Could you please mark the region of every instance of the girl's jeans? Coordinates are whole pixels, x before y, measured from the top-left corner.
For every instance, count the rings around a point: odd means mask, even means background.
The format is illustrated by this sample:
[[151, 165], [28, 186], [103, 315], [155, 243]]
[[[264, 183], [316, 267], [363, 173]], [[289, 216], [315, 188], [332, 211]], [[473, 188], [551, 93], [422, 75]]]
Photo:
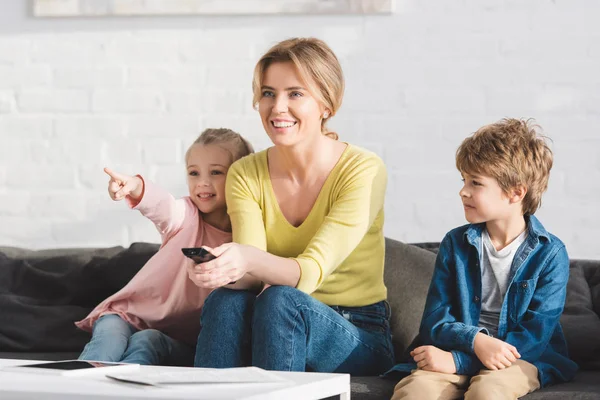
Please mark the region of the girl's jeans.
[[294, 288], [285, 286], [272, 286], [258, 296], [248, 291], [221, 288], [212, 292], [206, 300], [201, 318], [202, 328], [198, 339], [194, 366], [199, 367], [211, 367], [222, 368], [252, 365], [271, 370], [290, 371], [341, 372], [356, 375], [377, 375], [386, 371], [394, 365], [394, 359], [389, 322], [390, 311], [387, 302], [383, 301], [368, 306], [356, 307], [329, 306]]
[[80, 360], [87, 360], [136, 363], [143, 365], [162, 365], [191, 366], [194, 358], [194, 349], [187, 345], [174, 339], [155, 329], [138, 330], [115, 314], [108, 314], [101, 317], [94, 323], [91, 341], [87, 344], [79, 357]]

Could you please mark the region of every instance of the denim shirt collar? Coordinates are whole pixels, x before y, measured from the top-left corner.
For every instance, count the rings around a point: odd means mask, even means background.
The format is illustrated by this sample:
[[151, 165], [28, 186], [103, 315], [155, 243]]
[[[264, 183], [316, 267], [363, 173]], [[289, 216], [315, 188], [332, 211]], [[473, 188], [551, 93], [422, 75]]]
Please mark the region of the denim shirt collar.
[[[543, 238], [549, 242], [551, 241], [551, 236], [538, 219], [532, 215], [526, 215], [524, 216], [527, 226], [528, 234], [528, 238], [527, 240], [533, 247]], [[464, 234], [464, 239], [470, 244], [479, 250], [481, 243], [481, 235], [485, 227], [485, 223], [480, 223], [478, 224], [471, 224], [466, 230]]]

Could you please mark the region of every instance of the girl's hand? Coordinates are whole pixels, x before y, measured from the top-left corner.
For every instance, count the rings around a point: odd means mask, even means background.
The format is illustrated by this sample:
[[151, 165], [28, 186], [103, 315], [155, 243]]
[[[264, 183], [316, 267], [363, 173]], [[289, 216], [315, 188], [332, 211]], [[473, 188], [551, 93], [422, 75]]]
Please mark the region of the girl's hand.
[[116, 201], [122, 200], [129, 195], [132, 199], [137, 200], [141, 197], [143, 190], [143, 181], [137, 176], [130, 176], [117, 173], [108, 168], [104, 168], [104, 172], [110, 176], [108, 187], [109, 196]]
[[257, 250], [253, 246], [242, 245], [235, 243], [226, 243], [213, 249], [202, 246], [216, 256], [216, 259], [200, 264], [188, 263], [188, 276], [198, 287], [207, 288], [215, 288], [222, 287], [239, 280], [248, 272], [250, 264], [248, 261], [252, 259], [252, 253]]
[[456, 373], [456, 366], [451, 352], [445, 351], [430, 345], [425, 346], [421, 346], [414, 349], [410, 354], [413, 359], [417, 364], [417, 367], [422, 370], [452, 374]]
[[496, 338], [494, 338], [483, 333], [479, 332], [475, 337], [474, 346], [475, 353], [485, 367], [491, 370], [499, 370], [511, 366], [517, 359], [521, 357], [517, 350], [514, 346]]

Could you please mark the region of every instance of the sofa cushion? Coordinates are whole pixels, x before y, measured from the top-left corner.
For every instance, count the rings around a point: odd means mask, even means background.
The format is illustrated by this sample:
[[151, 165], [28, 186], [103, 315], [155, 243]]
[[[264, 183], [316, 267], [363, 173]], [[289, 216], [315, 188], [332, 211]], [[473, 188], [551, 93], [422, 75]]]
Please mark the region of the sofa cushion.
[[11, 352], [0, 352], [0, 359], [14, 359], [29, 360], [52, 361], [59, 361], [64, 360], [77, 359], [82, 351], [77, 351], [75, 352]]
[[586, 274], [590, 288], [593, 310], [598, 315], [600, 315], [600, 267], [598, 267], [598, 262], [592, 261], [579, 261], [581, 262]]
[[434, 266], [436, 255], [429, 251], [388, 238], [386, 242], [386, 254], [384, 278], [388, 291], [388, 301], [392, 309], [391, 324], [395, 354], [397, 360], [417, 335]]
[[128, 250], [120, 247], [92, 250], [88, 249], [43, 251], [22, 250], [13, 248], [0, 248], [0, 331], [0, 352], [79, 352], [89, 339], [89, 334], [76, 328], [73, 323], [85, 317], [99, 302], [125, 285], [156, 251], [159, 246], [147, 244], [133, 244]]
[[561, 323], [568, 345], [570, 357], [584, 369], [598, 369], [600, 365], [600, 330], [600, 318], [594, 310], [592, 299], [592, 292], [589, 286], [592, 276], [600, 271], [592, 262], [579, 260], [571, 262], [570, 274], [564, 311], [561, 317]]
[[378, 377], [359, 377], [351, 376], [351, 396], [352, 400], [389, 400], [391, 397], [397, 381]]
[[600, 399], [600, 371], [581, 371], [576, 374], [574, 379], [570, 382], [552, 385], [520, 398], [524, 400], [563, 400], [567, 399], [580, 400], [596, 400]]

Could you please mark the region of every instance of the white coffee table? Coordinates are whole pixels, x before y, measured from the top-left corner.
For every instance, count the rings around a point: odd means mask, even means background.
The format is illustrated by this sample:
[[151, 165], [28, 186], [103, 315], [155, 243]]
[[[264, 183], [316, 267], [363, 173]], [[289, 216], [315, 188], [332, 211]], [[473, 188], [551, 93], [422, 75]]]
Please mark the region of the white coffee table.
[[[277, 372], [281, 377], [286, 378], [289, 382], [249, 384], [197, 384], [173, 385], [162, 387], [155, 387], [119, 382], [102, 376], [94, 377], [68, 377], [27, 373], [0, 371], [0, 400], [31, 400], [36, 399], [67, 400], [71, 399], [102, 400], [113, 398], [132, 400], [167, 399], [189, 399], [200, 400], [204, 399], [219, 400], [223, 399], [262, 400], [299, 400], [320, 399], [338, 394], [344, 400], [350, 400], [350, 378], [349, 374], [286, 372]], [[33, 360], [0, 359], [0, 367], [40, 362]], [[180, 369], [176, 367], [143, 366], [140, 368], [156, 370], [169, 369]]]

